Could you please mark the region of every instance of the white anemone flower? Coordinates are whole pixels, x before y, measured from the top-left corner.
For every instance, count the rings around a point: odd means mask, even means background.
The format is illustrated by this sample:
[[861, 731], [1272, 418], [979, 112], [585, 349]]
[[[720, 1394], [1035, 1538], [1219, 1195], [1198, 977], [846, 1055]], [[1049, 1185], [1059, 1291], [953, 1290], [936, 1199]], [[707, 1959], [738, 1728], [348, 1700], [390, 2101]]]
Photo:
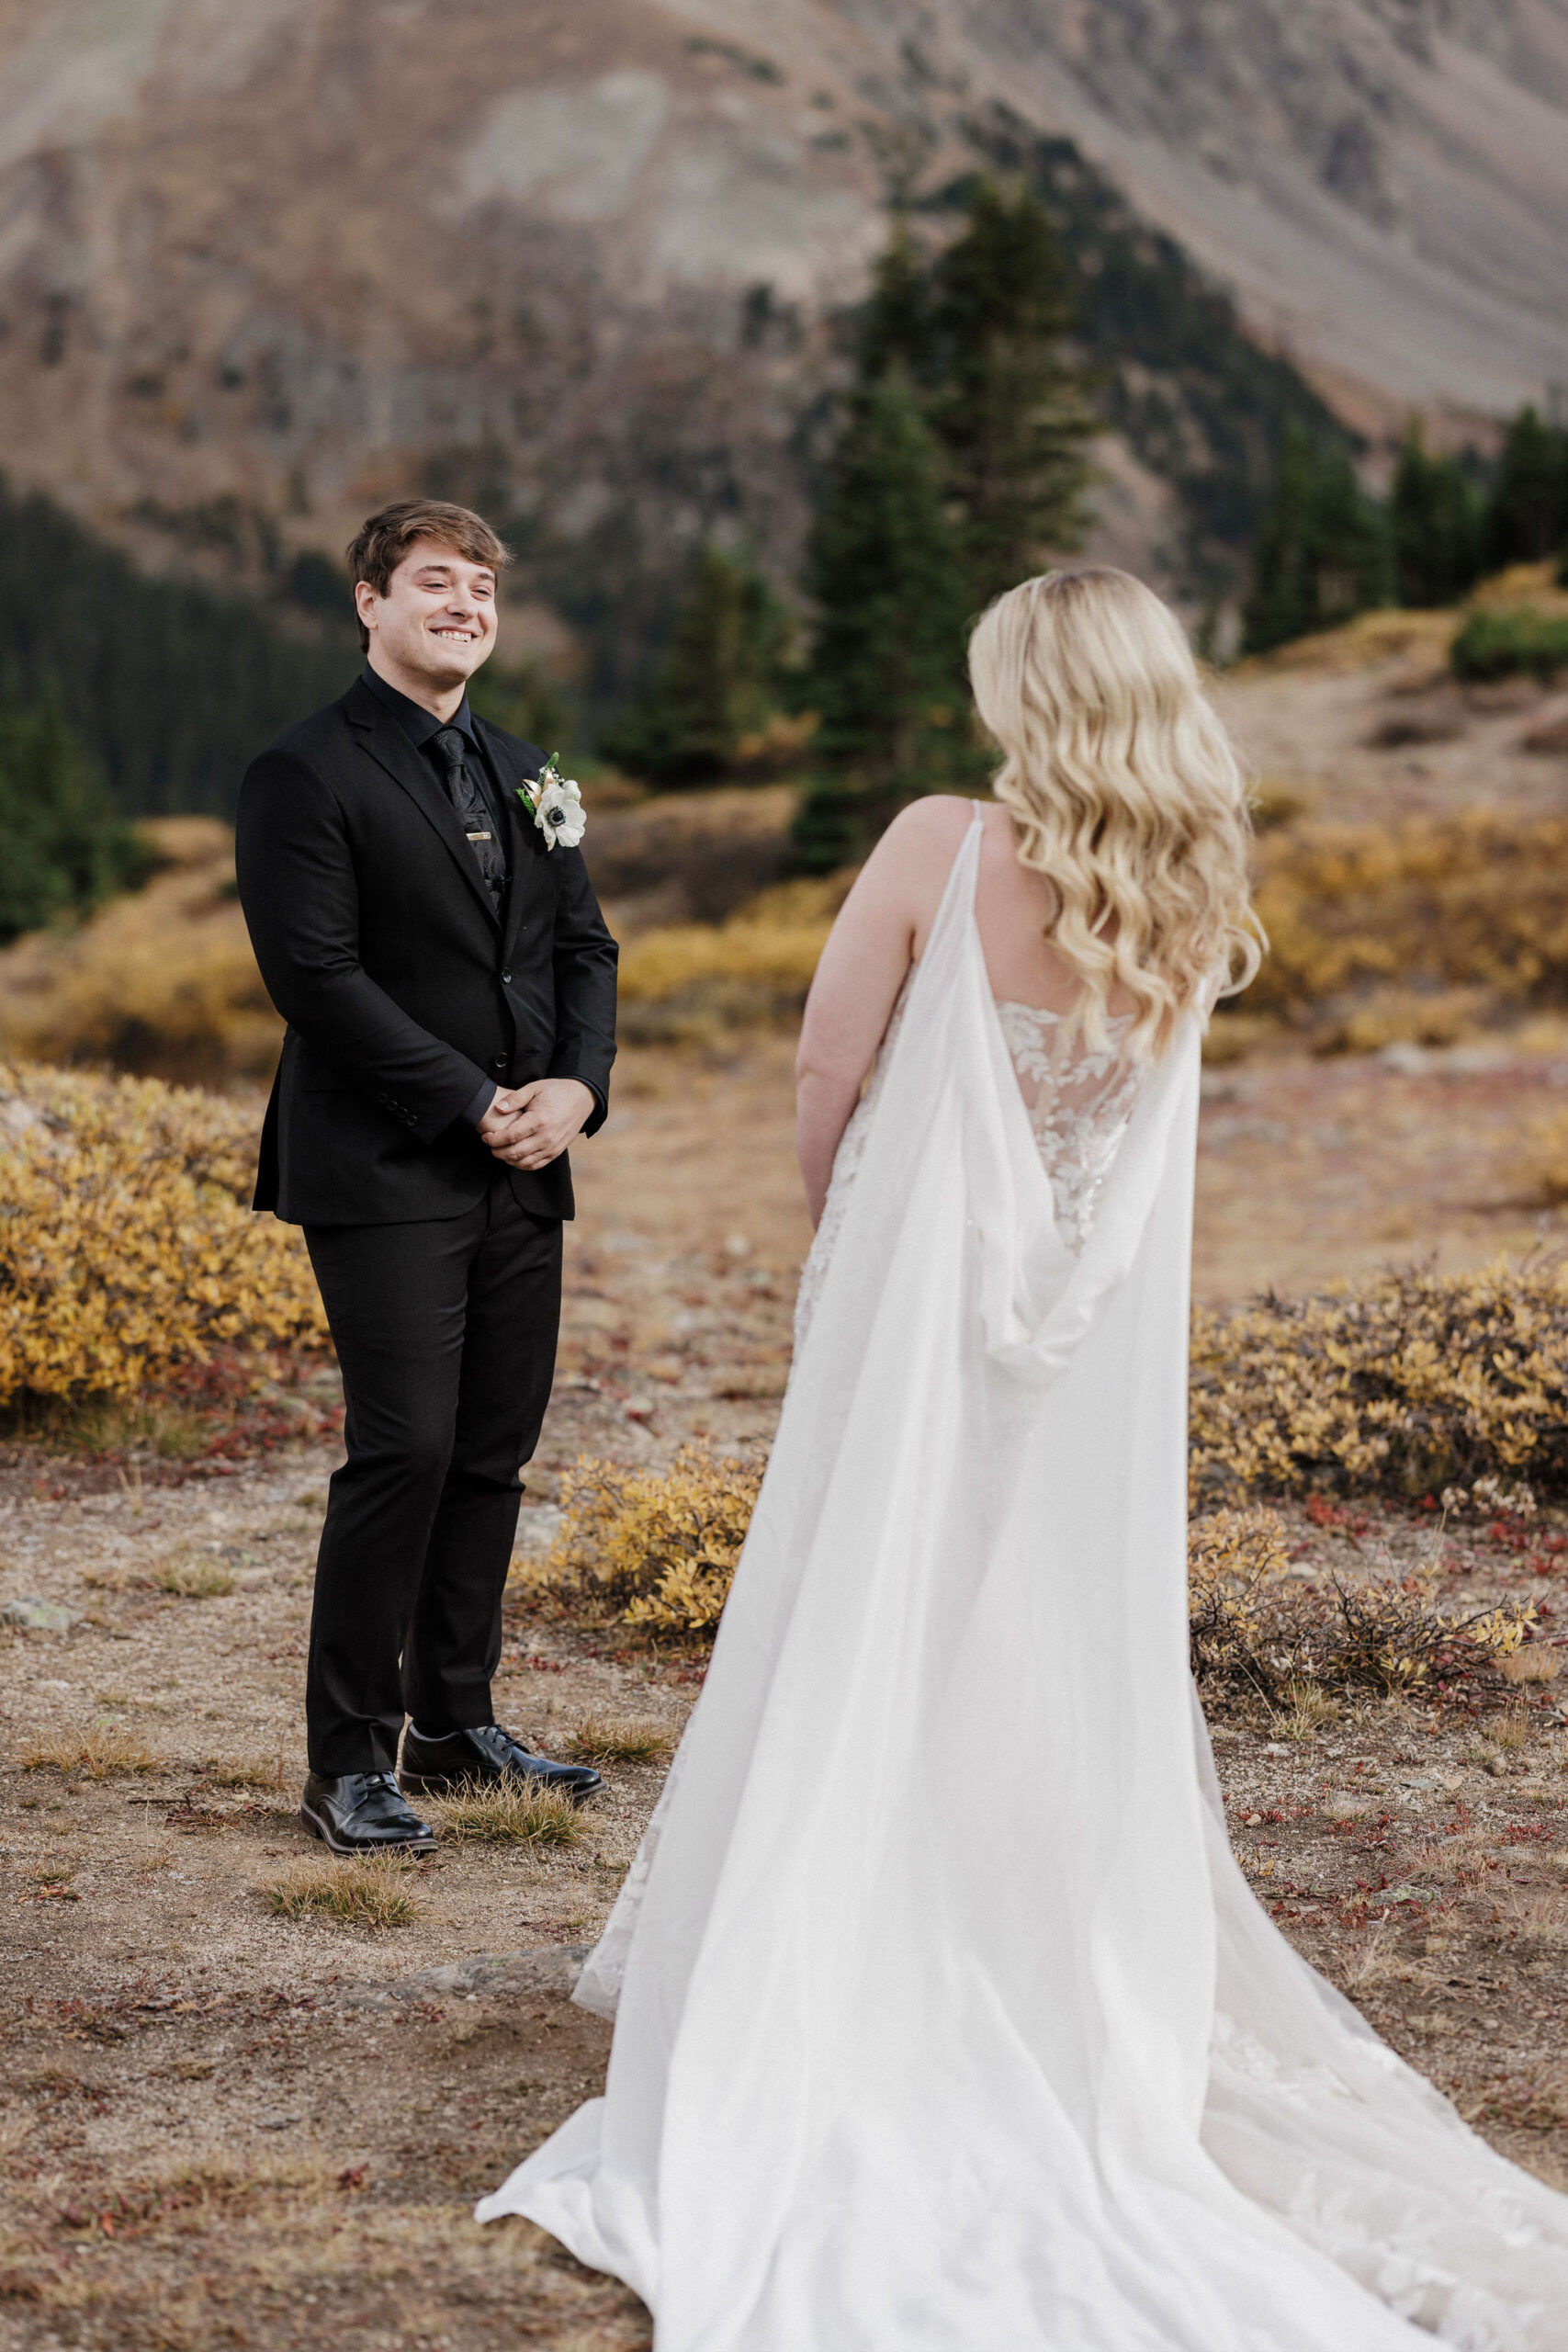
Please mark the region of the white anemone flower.
[[554, 757], [542, 768], [534, 794], [529, 796], [536, 823], [545, 835], [547, 848], [552, 850], [558, 845], [574, 849], [582, 840], [586, 828], [586, 816], [577, 781], [559, 777]]

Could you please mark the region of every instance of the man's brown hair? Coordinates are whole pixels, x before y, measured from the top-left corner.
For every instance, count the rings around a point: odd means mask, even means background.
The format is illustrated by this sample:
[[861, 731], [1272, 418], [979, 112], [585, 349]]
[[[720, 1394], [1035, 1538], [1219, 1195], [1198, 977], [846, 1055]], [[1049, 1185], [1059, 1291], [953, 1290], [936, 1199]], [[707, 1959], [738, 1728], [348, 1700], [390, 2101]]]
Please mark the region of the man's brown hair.
[[[456, 504], [426, 498], [411, 498], [390, 503], [367, 518], [345, 552], [352, 582], [368, 582], [378, 596], [386, 596], [393, 573], [410, 548], [421, 538], [427, 538], [471, 561], [490, 565], [498, 571], [512, 561], [511, 552], [479, 514]], [[368, 650], [369, 634], [363, 622], [358, 623], [362, 649]]]

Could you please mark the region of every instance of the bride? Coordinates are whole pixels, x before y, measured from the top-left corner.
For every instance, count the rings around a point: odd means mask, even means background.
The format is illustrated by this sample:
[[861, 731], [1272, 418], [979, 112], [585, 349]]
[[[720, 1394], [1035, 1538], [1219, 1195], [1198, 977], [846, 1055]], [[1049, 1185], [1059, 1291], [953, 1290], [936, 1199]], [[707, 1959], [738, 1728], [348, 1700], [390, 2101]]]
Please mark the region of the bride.
[[811, 992], [801, 1045], [801, 1159], [818, 1230], [803, 1284], [796, 1362], [769, 1469], [703, 1692], [653, 1824], [576, 1998], [618, 2017], [607, 2085], [478, 2209], [527, 2215], [650, 2305], [660, 2352], [1393, 2352], [1435, 2337], [1474, 2352], [1558, 2352], [1568, 2340], [1568, 2202], [1495, 2156], [1280, 1939], [1233, 1862], [1186, 1657], [1184, 1414], [1191, 1196], [1201, 1032], [1216, 991], [1254, 967], [1242, 782], [1174, 617], [1125, 573], [1089, 568], [1026, 582], [983, 616], [970, 647], [977, 709], [1005, 755], [992, 805], [922, 800], [892, 825], [847, 900]]

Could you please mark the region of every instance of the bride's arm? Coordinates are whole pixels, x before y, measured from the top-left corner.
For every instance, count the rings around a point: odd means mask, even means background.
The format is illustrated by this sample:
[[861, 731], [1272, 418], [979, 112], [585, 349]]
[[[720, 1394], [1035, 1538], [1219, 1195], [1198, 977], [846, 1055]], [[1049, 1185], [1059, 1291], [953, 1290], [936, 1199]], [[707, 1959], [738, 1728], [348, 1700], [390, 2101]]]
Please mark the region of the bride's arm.
[[837, 1150], [917, 948], [939, 897], [956, 835], [967, 819], [967, 804], [944, 798], [919, 801], [904, 810], [882, 837], [850, 893], [826, 944], [806, 1006], [797, 1058], [797, 1151], [813, 1227], [820, 1218]]

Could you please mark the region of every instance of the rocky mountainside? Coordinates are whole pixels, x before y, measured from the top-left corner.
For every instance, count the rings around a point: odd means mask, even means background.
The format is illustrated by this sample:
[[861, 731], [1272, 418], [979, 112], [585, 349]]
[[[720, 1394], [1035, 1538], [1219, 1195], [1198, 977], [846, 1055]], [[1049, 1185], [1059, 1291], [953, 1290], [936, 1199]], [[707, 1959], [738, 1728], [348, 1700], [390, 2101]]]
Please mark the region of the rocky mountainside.
[[894, 190], [928, 208], [987, 161], [1021, 161], [1078, 223], [1099, 221], [1087, 273], [1102, 268], [1108, 221], [1146, 278], [1118, 366], [1156, 372], [1166, 362], [1135, 341], [1174, 302], [1193, 367], [1224, 345], [1224, 367], [1196, 405], [1182, 390], [1164, 436], [1107, 446], [1106, 543], [1157, 559], [1194, 528], [1190, 477], [1224, 468], [1252, 425], [1226, 413], [1256, 354], [1221, 306], [1203, 311], [1192, 263], [1234, 292], [1253, 338], [1292, 356], [1352, 421], [1388, 424], [1411, 401], [1473, 421], [1568, 381], [1568, 321], [1560, 256], [1568, 217], [1568, 0], [0, 0], [0, 467], [56, 494], [151, 560], [285, 583], [299, 550], [338, 546], [367, 501], [416, 483], [488, 503], [512, 518], [535, 641], [586, 643], [613, 694], [619, 646], [642, 642], [668, 603], [671, 550], [705, 525], [738, 519], [783, 570], [795, 559], [826, 391], [842, 365], [834, 321], [863, 289]]
[[852, 0], [852, 13], [926, 68], [933, 85], [1005, 97], [1033, 122], [1067, 130], [1139, 208], [1237, 294], [1246, 316], [1317, 368], [1407, 402], [1497, 413], [1568, 380], [1568, 299], [1562, 257], [1568, 216], [1568, 0], [976, 0], [948, 8], [903, 0]]

